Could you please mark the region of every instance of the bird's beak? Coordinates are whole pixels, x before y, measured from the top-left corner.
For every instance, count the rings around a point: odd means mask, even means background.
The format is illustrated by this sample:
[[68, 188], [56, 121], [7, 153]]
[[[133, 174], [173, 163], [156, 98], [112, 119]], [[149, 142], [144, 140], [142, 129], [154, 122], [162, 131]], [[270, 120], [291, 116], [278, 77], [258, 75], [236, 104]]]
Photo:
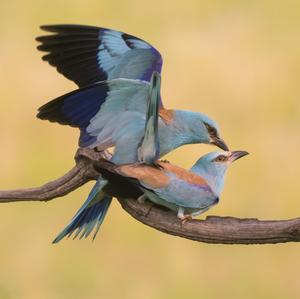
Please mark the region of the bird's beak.
[[211, 144], [215, 145], [222, 149], [226, 151], [229, 151], [229, 149], [224, 140], [219, 137], [215, 137], [212, 141]]
[[248, 155], [249, 153], [246, 151], [232, 151], [230, 156], [229, 161], [232, 162], [241, 158], [244, 156]]

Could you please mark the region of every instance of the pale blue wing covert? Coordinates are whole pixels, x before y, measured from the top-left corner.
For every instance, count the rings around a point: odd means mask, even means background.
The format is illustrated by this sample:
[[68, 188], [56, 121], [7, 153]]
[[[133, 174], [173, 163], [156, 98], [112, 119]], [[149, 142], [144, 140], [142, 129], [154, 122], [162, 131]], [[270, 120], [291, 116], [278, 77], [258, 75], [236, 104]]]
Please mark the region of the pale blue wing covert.
[[84, 87], [90, 84], [101, 81], [118, 78], [138, 79], [148, 81], [150, 81], [151, 76], [154, 71], [161, 72], [162, 62], [162, 58], [160, 54], [152, 45], [141, 39], [131, 35], [118, 31], [110, 29], [91, 26], [79, 25], [47, 25], [40, 28], [52, 34], [38, 37], [37, 41], [41, 43], [38, 47], [39, 50], [48, 53], [42, 58], [53, 66], [62, 74], [67, 78], [73, 81], [80, 87]]
[[208, 185], [204, 184], [203, 185], [187, 183], [187, 182], [175, 176], [174, 174], [168, 173], [170, 180], [169, 185], [161, 188], [151, 188], [151, 186], [143, 185], [147, 189], [153, 192], [162, 199], [169, 203], [184, 207], [184, 208], [199, 209], [203, 209], [214, 204], [218, 201], [218, 197], [216, 196]]

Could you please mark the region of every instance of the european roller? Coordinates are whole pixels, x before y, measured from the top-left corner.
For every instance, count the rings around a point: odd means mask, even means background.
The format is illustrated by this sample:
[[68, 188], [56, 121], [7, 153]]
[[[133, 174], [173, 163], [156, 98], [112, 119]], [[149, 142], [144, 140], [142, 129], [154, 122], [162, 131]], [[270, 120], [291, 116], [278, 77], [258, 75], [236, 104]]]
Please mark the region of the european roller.
[[[225, 150], [229, 150], [220, 136], [218, 125], [211, 119], [202, 113], [187, 111], [166, 109], [162, 103], [160, 95], [160, 83], [154, 89], [150, 81], [153, 73], [160, 73], [162, 65], [162, 59], [160, 53], [148, 43], [134, 36], [121, 32], [109, 29], [76, 25], [49, 25], [41, 28], [53, 33], [36, 39], [43, 44], [37, 46], [39, 50], [47, 52], [43, 59], [56, 67], [59, 72], [76, 83], [81, 88], [56, 99], [41, 107], [37, 116], [42, 119], [79, 128], [80, 132], [79, 146], [97, 148], [101, 150], [114, 146], [115, 150], [112, 161], [119, 165], [141, 161], [147, 162], [147, 153], [139, 149], [145, 134], [145, 121], [147, 113], [152, 108], [148, 106], [149, 93], [156, 91], [159, 102], [158, 107], [158, 141], [160, 145], [159, 156], [162, 156], [184, 144], [199, 143], [213, 144]], [[70, 230], [83, 227], [83, 234], [88, 223], [95, 225], [101, 223], [110, 204], [111, 198], [103, 195], [102, 188], [103, 183], [99, 180], [86, 200], [93, 203], [80, 212], [75, 223]]]
[[112, 196], [123, 198], [136, 198], [140, 200], [148, 199], [156, 204], [163, 206], [176, 212], [178, 217], [183, 220], [199, 215], [218, 203], [220, 196], [224, 186], [225, 175], [227, 170], [231, 163], [248, 154], [246, 151], [229, 151], [227, 152], [212, 152], [200, 158], [189, 171], [182, 168], [163, 161], [157, 161], [156, 163], [160, 168], [144, 164], [138, 164], [116, 165], [110, 162], [101, 162], [96, 168], [108, 182], [103, 188], [103, 191]]
[[[162, 58], [159, 52], [148, 43], [134, 36], [121, 32], [109, 29], [77, 25], [50, 25], [40, 27], [55, 34], [41, 36], [36, 39], [43, 44], [37, 46], [39, 50], [49, 52], [42, 58], [56, 67], [58, 71], [76, 83], [81, 88], [56, 99], [39, 108], [38, 118], [76, 127], [80, 129], [79, 146], [84, 147], [97, 147], [101, 150], [115, 145], [114, 163], [120, 164], [137, 162], [137, 148], [144, 135], [145, 120], [148, 103], [151, 75], [155, 72], [160, 73], [162, 65]], [[161, 156], [182, 145], [193, 143], [201, 143], [214, 144], [225, 150], [229, 149], [220, 137], [219, 129], [215, 121], [201, 113], [188, 111], [167, 109], [163, 106], [160, 96], [160, 83], [157, 87], [159, 102], [159, 138], [161, 145], [160, 152]]]

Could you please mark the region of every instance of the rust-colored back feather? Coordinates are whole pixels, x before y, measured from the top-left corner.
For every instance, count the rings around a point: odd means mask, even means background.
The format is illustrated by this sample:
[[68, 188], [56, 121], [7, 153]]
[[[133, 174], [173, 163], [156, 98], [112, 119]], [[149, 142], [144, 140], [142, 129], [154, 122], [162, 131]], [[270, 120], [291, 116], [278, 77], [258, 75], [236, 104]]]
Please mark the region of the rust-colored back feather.
[[126, 165], [118, 166], [117, 171], [120, 175], [124, 175], [130, 177], [138, 179], [142, 183], [152, 187], [153, 188], [160, 188], [168, 186], [170, 179], [164, 171], [157, 168], [153, 166], [145, 165], [131, 164]]
[[160, 112], [159, 110], [159, 115], [164, 122], [168, 124], [169, 123], [174, 119], [174, 110], [164, 109], [166, 108], [161, 107]]
[[178, 178], [190, 184], [199, 185], [208, 185], [206, 180], [200, 176], [185, 169], [171, 164], [167, 162], [159, 161], [156, 163], [162, 168], [160, 169], [153, 166], [145, 165], [131, 164], [119, 166], [116, 170], [119, 174], [138, 179], [142, 183], [152, 187], [153, 188], [162, 188], [168, 186], [170, 179], [166, 172], [169, 172], [173, 174]]
[[185, 169], [167, 162], [161, 161], [158, 162], [158, 163], [161, 167], [177, 176], [178, 178], [183, 180], [187, 182], [187, 183], [199, 185], [208, 185], [207, 181], [203, 178], [200, 176]]

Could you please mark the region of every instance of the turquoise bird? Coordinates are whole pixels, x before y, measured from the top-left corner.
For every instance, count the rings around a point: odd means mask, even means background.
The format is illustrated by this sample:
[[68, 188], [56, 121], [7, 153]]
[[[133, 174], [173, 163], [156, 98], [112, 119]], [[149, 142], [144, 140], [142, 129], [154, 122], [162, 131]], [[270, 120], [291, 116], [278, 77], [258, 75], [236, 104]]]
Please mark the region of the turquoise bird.
[[148, 199], [156, 204], [166, 207], [171, 210], [175, 211], [180, 219], [184, 220], [201, 214], [217, 203], [224, 187], [225, 174], [229, 166], [238, 159], [249, 154], [245, 151], [231, 151], [226, 152], [212, 152], [200, 158], [189, 171], [166, 162], [160, 161], [156, 162], [159, 168], [150, 165], [142, 164], [115, 165], [109, 161], [99, 163], [96, 168], [109, 183], [103, 189], [106, 193], [119, 198], [136, 198], [141, 201]]
[[[152, 162], [151, 153], [146, 152], [150, 149], [142, 146], [145, 132], [145, 122], [147, 113], [157, 113], [158, 120], [156, 129], [151, 125], [152, 129], [147, 131], [157, 130], [157, 142], [160, 146], [159, 153], [160, 157], [184, 144], [199, 143], [213, 144], [227, 151], [227, 146], [220, 136], [218, 124], [202, 113], [179, 110], [169, 110], [163, 106], [160, 95], [160, 80], [154, 85], [150, 81], [153, 73], [158, 75], [161, 70], [162, 60], [160, 53], [148, 43], [136, 37], [114, 30], [94, 27], [74, 25], [54, 25], [52, 26], [42, 26], [44, 30], [55, 33], [37, 38], [42, 43], [38, 49], [49, 53], [42, 58], [56, 67], [58, 71], [79, 85], [80, 89], [74, 91], [50, 102], [40, 108], [37, 117], [65, 125], [69, 125], [80, 129], [79, 146], [97, 148], [102, 151], [114, 145], [115, 149], [112, 161], [119, 165], [141, 161], [148, 163]], [[101, 191], [104, 183], [99, 180], [91, 192], [83, 207], [60, 236], [61, 238], [76, 229], [82, 229], [82, 236], [87, 236], [90, 227], [102, 222], [112, 199]], [[148, 106], [150, 93], [156, 94], [157, 102], [156, 106]], [[158, 149], [154, 146], [152, 150]]]
[[[133, 163], [138, 160], [136, 149], [144, 135], [145, 118], [148, 105], [150, 82], [153, 73], [161, 73], [162, 58], [159, 52], [148, 43], [134, 36], [121, 32], [109, 29], [77, 25], [50, 25], [40, 27], [55, 34], [38, 37], [37, 40], [42, 43], [37, 49], [47, 52], [43, 59], [56, 67], [58, 71], [76, 83], [81, 88], [56, 99], [39, 108], [38, 118], [76, 127], [80, 129], [79, 147], [96, 147], [100, 150], [115, 146], [114, 162], [118, 164]], [[220, 137], [218, 125], [206, 115], [196, 112], [166, 109], [163, 105], [160, 96], [160, 83], [156, 88], [158, 93], [159, 101], [159, 139], [165, 142], [161, 142], [160, 155], [162, 156], [181, 145], [193, 143], [201, 143], [214, 144], [223, 149], [229, 149]]]
[[249, 154], [245, 151], [231, 151], [226, 152], [212, 152], [200, 158], [189, 171], [166, 162], [158, 161], [156, 163], [160, 168], [144, 164], [115, 165], [107, 161], [102, 161], [96, 168], [108, 182], [103, 189], [106, 193], [119, 198], [136, 198], [141, 201], [148, 199], [156, 204], [166, 207], [171, 210], [175, 211], [180, 219], [184, 220], [201, 214], [217, 203], [224, 187], [225, 174], [229, 166], [238, 159]]

